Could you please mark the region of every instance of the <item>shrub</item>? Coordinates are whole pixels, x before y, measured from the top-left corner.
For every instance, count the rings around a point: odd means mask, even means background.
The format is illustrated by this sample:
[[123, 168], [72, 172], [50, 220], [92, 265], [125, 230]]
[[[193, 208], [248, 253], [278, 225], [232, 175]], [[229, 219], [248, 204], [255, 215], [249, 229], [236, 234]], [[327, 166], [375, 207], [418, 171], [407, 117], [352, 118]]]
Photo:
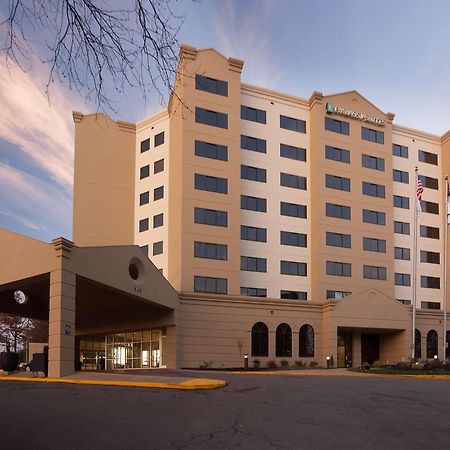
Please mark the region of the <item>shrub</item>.
[[316, 361], [312, 361], [309, 363], [309, 367], [312, 368], [314, 368], [318, 367], [318, 362]]
[[306, 363], [302, 361], [298, 360], [294, 362], [296, 363], [295, 364], [297, 368], [302, 369], [306, 367]]
[[286, 360], [284, 359], [280, 361], [280, 364], [283, 369], [284, 369], [288, 368], [289, 364], [290, 363]]
[[361, 369], [364, 370], [369, 370], [370, 366], [370, 364], [366, 362], [362, 362], [361, 365]]
[[260, 367], [261, 361], [257, 359], [254, 359], [253, 362], [253, 366], [255, 369], [259, 369]]
[[372, 365], [373, 368], [382, 368], [385, 366], [380, 362], [382, 361], [376, 360], [378, 361], [374, 361], [374, 363]]
[[277, 364], [276, 361], [272, 360], [269, 360], [267, 363], [267, 367], [271, 369], [273, 369], [277, 368]]
[[395, 369], [400, 370], [408, 370], [412, 367], [410, 362], [404, 361], [403, 362], [399, 362], [395, 364]]

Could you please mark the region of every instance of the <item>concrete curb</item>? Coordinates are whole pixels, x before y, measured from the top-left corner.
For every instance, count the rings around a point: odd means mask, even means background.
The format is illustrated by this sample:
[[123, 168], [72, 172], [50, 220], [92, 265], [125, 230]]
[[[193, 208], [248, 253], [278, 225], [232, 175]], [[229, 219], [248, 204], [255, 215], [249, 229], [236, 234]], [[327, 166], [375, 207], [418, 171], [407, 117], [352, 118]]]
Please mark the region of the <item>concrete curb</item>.
[[202, 378], [196, 379], [189, 379], [180, 383], [145, 382], [135, 381], [124, 381], [102, 380], [84, 380], [57, 378], [38, 378], [16, 377], [6, 377], [0, 376], [0, 381], [16, 381], [29, 382], [52, 383], [60, 383], [86, 385], [116, 386], [125, 387], [132, 387], [151, 388], [185, 390], [198, 390], [217, 389], [226, 386], [226, 381], [222, 380], [206, 379]]
[[316, 373], [295, 373], [267, 371], [265, 372], [252, 372], [239, 371], [235, 372], [230, 372], [234, 374], [255, 375], [272, 375], [279, 376], [302, 377], [342, 377], [365, 378], [394, 378], [414, 379], [437, 380], [445, 380], [450, 381], [450, 375], [414, 375], [398, 374], [400, 375], [391, 374], [347, 373]]

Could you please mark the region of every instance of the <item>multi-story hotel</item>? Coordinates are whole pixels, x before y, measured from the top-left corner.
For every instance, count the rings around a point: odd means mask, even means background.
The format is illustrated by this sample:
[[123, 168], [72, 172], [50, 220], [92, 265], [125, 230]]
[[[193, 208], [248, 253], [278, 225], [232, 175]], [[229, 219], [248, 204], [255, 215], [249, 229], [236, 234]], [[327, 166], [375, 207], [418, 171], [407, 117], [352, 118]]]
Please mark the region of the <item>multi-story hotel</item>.
[[[104, 115], [73, 113], [76, 126], [73, 241], [76, 247], [126, 246], [138, 245], [178, 293], [175, 321], [163, 329], [162, 337], [172, 328], [174, 367], [193, 367], [205, 362], [218, 366], [239, 365], [244, 352], [260, 359], [314, 360], [323, 365], [327, 356], [333, 355], [340, 367], [373, 360], [396, 361], [408, 359], [413, 349], [417, 358], [444, 356], [443, 308], [447, 297], [444, 292], [445, 176], [450, 170], [450, 133], [440, 136], [394, 124], [394, 114], [383, 112], [356, 91], [327, 95], [317, 92], [305, 99], [240, 82], [243, 61], [225, 57], [212, 49], [200, 50], [182, 45], [175, 87], [167, 109], [138, 123], [115, 121]], [[416, 170], [424, 190], [416, 228], [415, 223], [417, 196]], [[415, 330], [412, 334], [412, 301], [416, 298]], [[116, 324], [114, 332], [131, 331]], [[93, 328], [85, 335], [96, 336]]]

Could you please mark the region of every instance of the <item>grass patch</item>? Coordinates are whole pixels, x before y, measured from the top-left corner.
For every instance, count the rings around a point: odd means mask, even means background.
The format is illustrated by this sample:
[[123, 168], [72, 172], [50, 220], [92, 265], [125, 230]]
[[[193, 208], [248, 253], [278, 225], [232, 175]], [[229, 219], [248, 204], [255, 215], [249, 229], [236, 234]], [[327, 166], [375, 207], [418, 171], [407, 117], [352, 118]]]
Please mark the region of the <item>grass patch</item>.
[[427, 375], [431, 376], [436, 375], [450, 375], [450, 370], [440, 370], [412, 369], [408, 369], [402, 368], [404, 369], [384, 368], [375, 368], [373, 367], [366, 370], [354, 368], [348, 370], [361, 373], [378, 374], [405, 375]]

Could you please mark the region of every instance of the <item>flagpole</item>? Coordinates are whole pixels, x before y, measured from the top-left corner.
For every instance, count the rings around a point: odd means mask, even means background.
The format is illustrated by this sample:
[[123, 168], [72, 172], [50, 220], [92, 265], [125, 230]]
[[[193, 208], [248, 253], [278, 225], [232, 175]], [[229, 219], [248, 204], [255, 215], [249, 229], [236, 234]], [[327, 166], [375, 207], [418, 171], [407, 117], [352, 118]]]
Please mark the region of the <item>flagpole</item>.
[[443, 309], [444, 313], [443, 322], [443, 358], [444, 366], [446, 363], [447, 339], [446, 340], [447, 328], [447, 295], [448, 281], [447, 276], [448, 268], [448, 237], [449, 215], [449, 187], [448, 176], [445, 177], [446, 185], [445, 196], [446, 202], [445, 200], [446, 213], [444, 221], [444, 286], [444, 302]]
[[416, 165], [415, 170], [415, 185], [414, 183], [415, 191], [416, 207], [414, 213], [414, 231], [413, 254], [413, 284], [412, 307], [412, 314], [411, 349], [411, 364], [415, 358], [415, 340], [416, 318], [417, 282], [417, 235], [419, 207], [419, 200], [417, 196], [418, 174], [418, 168]]

